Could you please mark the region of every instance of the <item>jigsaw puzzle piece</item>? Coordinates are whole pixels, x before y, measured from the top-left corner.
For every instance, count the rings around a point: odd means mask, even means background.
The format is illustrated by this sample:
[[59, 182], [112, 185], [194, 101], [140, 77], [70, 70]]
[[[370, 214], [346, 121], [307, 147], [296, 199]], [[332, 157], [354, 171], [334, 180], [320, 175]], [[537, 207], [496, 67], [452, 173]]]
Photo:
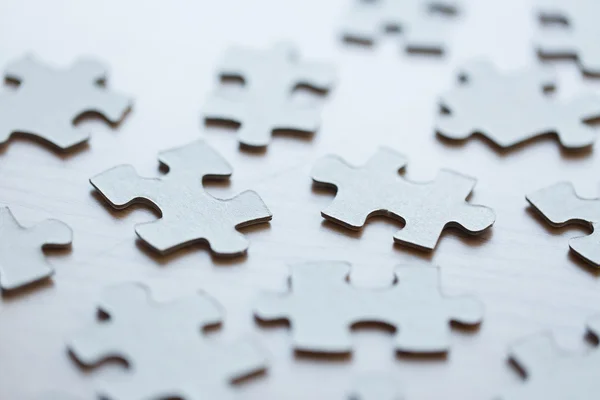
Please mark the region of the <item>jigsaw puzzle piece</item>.
[[254, 374], [266, 368], [266, 361], [257, 347], [250, 343], [238, 342], [225, 346], [206, 339], [201, 333], [203, 329], [221, 322], [222, 310], [210, 297], [198, 295], [167, 303], [153, 303], [145, 286], [130, 284], [116, 287], [106, 293], [99, 309], [109, 315], [109, 319], [101, 322], [95, 327], [75, 336], [68, 345], [71, 352], [80, 363], [87, 366], [96, 366], [104, 361], [117, 357], [124, 359], [132, 367], [128, 378], [105, 380], [102, 384], [101, 394], [107, 398], [116, 399], [182, 398], [190, 399], [213, 398], [228, 398], [232, 395], [229, 385], [234, 381]]
[[[353, 303], [348, 301], [346, 283], [351, 266], [345, 262], [330, 261], [328, 262], [310, 262], [292, 266], [289, 284], [289, 292], [276, 294], [268, 293], [261, 294], [255, 303], [254, 310], [255, 316], [262, 321], [279, 321], [288, 320], [293, 330], [293, 346], [296, 351], [304, 352], [340, 354], [352, 352], [352, 342], [349, 329], [348, 316], [344, 309], [344, 304], [348, 306]], [[338, 312], [334, 313], [318, 311], [323, 304], [336, 308]]]
[[91, 183], [115, 209], [123, 209], [134, 203], [150, 205], [161, 212], [161, 218], [157, 221], [137, 225], [135, 229], [138, 236], [155, 251], [165, 254], [196, 242], [206, 242], [214, 253], [223, 256], [233, 256], [245, 253], [248, 247], [248, 241], [235, 229], [255, 224], [270, 221], [272, 215], [258, 194], [252, 191], [245, 191], [230, 199], [217, 199], [206, 192], [202, 186], [202, 178], [227, 179], [232, 173], [231, 166], [216, 152], [201, 140], [185, 146], [160, 153], [159, 160], [170, 169], [165, 178], [140, 178], [131, 166], [117, 166], [90, 179]]
[[304, 86], [323, 92], [327, 91], [333, 84], [335, 74], [332, 68], [326, 65], [317, 63], [303, 63], [299, 61], [296, 49], [291, 44], [281, 43], [274, 46], [269, 51], [254, 51], [236, 47], [227, 51], [220, 67], [221, 79], [233, 78], [242, 80], [244, 84], [242, 89], [233, 93], [219, 90], [210, 96], [204, 108], [205, 120], [223, 121], [238, 124], [238, 139], [241, 144], [253, 147], [265, 147], [269, 144], [273, 132], [279, 130], [289, 130], [305, 133], [315, 132], [320, 124], [320, 106], [301, 107], [292, 102], [292, 93], [296, 88]]
[[123, 95], [107, 91], [102, 85], [106, 80], [106, 68], [94, 59], [80, 59], [66, 69], [56, 69], [43, 64], [30, 55], [9, 63], [5, 71], [5, 78], [20, 84], [15, 92], [3, 93], [0, 97], [0, 111], [3, 115], [0, 130], [0, 143], [7, 141], [12, 134], [21, 133], [36, 137], [63, 150], [68, 150], [88, 140], [90, 135], [75, 126], [79, 118], [87, 114], [92, 113], [100, 115], [113, 125], [120, 122], [131, 107], [131, 99]]
[[[403, 156], [388, 148], [379, 148], [363, 167], [352, 166], [340, 157], [331, 155], [324, 157], [318, 161], [313, 168], [311, 174], [313, 181], [317, 184], [327, 187], [337, 188], [336, 198], [321, 214], [324, 218], [350, 229], [357, 230], [362, 228], [370, 216], [380, 214], [388, 215], [391, 211], [381, 209], [381, 197], [379, 199], [376, 181], [381, 179], [380, 174], [398, 175], [398, 172], [406, 166], [408, 160]], [[357, 192], [364, 195], [358, 197]]]
[[527, 200], [536, 211], [542, 215], [551, 226], [560, 227], [573, 223], [583, 224], [592, 228], [593, 233], [588, 236], [575, 238], [571, 239], [569, 243], [572, 250], [581, 257], [595, 267], [600, 268], [600, 231], [595, 230], [600, 222], [600, 199], [583, 199], [576, 194], [575, 190], [571, 184], [567, 182], [561, 182], [546, 188], [541, 189], [533, 193], [526, 196]]
[[555, 114], [556, 120], [556, 128], [552, 129], [557, 135], [560, 143], [567, 149], [580, 149], [593, 145], [596, 140], [598, 133], [596, 129], [584, 123], [590, 120], [596, 119], [600, 117], [600, 99], [593, 95], [581, 96], [561, 105], [560, 109], [557, 109]]
[[380, 319], [394, 322], [397, 329], [395, 344], [396, 350], [404, 353], [431, 354], [446, 353], [450, 347], [450, 321], [466, 326], [475, 326], [481, 323], [483, 316], [483, 304], [475, 298], [468, 296], [448, 298], [440, 294], [439, 268], [429, 268], [421, 266], [398, 266], [395, 272], [399, 284], [398, 291], [389, 291], [389, 305], [395, 305], [389, 308], [390, 315]]
[[495, 220], [495, 213], [487, 207], [469, 204], [465, 201], [459, 202], [447, 202], [441, 205], [436, 202], [432, 204], [430, 199], [448, 197], [451, 192], [457, 198], [466, 199], [471, 193], [477, 181], [473, 178], [447, 170], [441, 170], [433, 182], [426, 184], [431, 188], [421, 203], [419, 208], [414, 208], [410, 214], [404, 218], [406, 225], [394, 235], [394, 240], [401, 244], [410, 245], [427, 250], [433, 250], [436, 246], [440, 236], [446, 227], [459, 227], [464, 232], [474, 235], [482, 232], [492, 226]]
[[46, 220], [32, 227], [25, 228], [18, 224], [8, 207], [0, 208], [0, 235], [3, 239], [0, 243], [0, 287], [4, 290], [14, 290], [42, 280], [51, 276], [54, 270], [46, 260], [42, 249], [61, 248], [68, 248], [72, 241], [72, 230], [64, 223], [57, 220]]

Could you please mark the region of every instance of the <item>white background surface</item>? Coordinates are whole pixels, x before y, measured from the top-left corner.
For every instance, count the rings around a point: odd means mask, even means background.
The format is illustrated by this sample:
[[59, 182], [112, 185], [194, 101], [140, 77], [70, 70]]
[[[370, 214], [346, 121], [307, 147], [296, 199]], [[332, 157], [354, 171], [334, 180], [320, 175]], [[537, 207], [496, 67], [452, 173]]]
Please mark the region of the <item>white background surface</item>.
[[[96, 120], [81, 125], [93, 132], [89, 147], [68, 157], [60, 157], [31, 140], [14, 140], [0, 151], [0, 203], [10, 206], [21, 223], [28, 225], [49, 217], [67, 222], [75, 232], [72, 252], [49, 258], [57, 270], [52, 283], [20, 296], [0, 300], [0, 399], [23, 399], [57, 389], [91, 399], [95, 381], [102, 376], [122, 373], [117, 365], [82, 372], [68, 356], [65, 344], [69, 336], [94, 322], [96, 301], [104, 287], [130, 280], [150, 284], [160, 300], [204, 290], [216, 298], [227, 311], [222, 328], [211, 335], [217, 340], [231, 340], [247, 335], [262, 344], [271, 362], [268, 373], [237, 387], [241, 398], [341, 399], [358, 374], [381, 371], [397, 379], [408, 399], [490, 399], [522, 380], [507, 362], [507, 347], [514, 341], [541, 331], [554, 331], [563, 347], [582, 350], [586, 318], [600, 311], [599, 277], [568, 253], [568, 238], [583, 233], [583, 229], [549, 230], [527, 210], [524, 194], [561, 180], [572, 180], [582, 195], [596, 195], [598, 160], [597, 150], [569, 156], [552, 140], [541, 140], [507, 153], [499, 153], [481, 139], [458, 146], [450, 146], [433, 135], [437, 96], [453, 84], [456, 67], [471, 58], [488, 58], [504, 69], [539, 64], [532, 45], [537, 26], [530, 1], [465, 1], [465, 12], [453, 26], [449, 55], [443, 58], [406, 55], [391, 36], [372, 49], [342, 44], [337, 37], [346, 0], [168, 1], [63, 1], [3, 0], [0, 6], [0, 61], [2, 65], [30, 51], [51, 64], [66, 66], [80, 55], [92, 55], [111, 66], [108, 87], [135, 96], [134, 109], [115, 132]], [[487, 307], [484, 322], [476, 333], [453, 331], [451, 352], [445, 360], [396, 357], [390, 333], [373, 328], [354, 332], [355, 355], [345, 360], [300, 358], [293, 355], [288, 327], [260, 328], [252, 318], [251, 302], [261, 290], [283, 289], [288, 263], [323, 259], [340, 259], [354, 263], [357, 283], [376, 286], [388, 282], [395, 264], [432, 261], [441, 266], [444, 292], [477, 294]], [[231, 261], [214, 260], [200, 245], [161, 259], [135, 244], [134, 224], [155, 219], [157, 214], [141, 207], [115, 214], [94, 196], [88, 178], [116, 164], [131, 163], [146, 177], [158, 174], [157, 152], [204, 137], [235, 167], [230, 185], [209, 186], [212, 194], [227, 198], [249, 187], [259, 192], [275, 216], [271, 224], [244, 230], [252, 244], [247, 257]], [[479, 178], [471, 202], [495, 208], [498, 220], [491, 231], [475, 240], [447, 231], [432, 255], [393, 246], [392, 235], [401, 225], [377, 217], [360, 233], [350, 233], [323, 222], [319, 212], [333, 199], [332, 194], [312, 191], [309, 173], [316, 158], [334, 151], [355, 163], [364, 162], [381, 145], [389, 146], [409, 156], [408, 178], [429, 181], [442, 166]], [[307, 60], [329, 60], [338, 67], [339, 83], [325, 100], [322, 129], [310, 140], [278, 135], [264, 154], [240, 152], [234, 133], [221, 129], [204, 130], [200, 115], [203, 103], [214, 86], [217, 62], [227, 47], [233, 44], [264, 48], [279, 40], [293, 41]], [[559, 97], [568, 97], [582, 90], [598, 90], [598, 84], [582, 78], [573, 62], [552, 62], [559, 74]]]

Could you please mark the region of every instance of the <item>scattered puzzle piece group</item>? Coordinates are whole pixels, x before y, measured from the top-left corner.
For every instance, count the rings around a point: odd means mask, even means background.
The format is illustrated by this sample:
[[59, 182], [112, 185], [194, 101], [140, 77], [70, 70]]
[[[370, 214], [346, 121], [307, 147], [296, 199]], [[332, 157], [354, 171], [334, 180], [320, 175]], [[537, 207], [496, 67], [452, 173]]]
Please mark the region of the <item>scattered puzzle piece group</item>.
[[[237, 381], [257, 376], [270, 368], [271, 361], [260, 345], [249, 339], [223, 343], [204, 332], [208, 328], [222, 326], [226, 310], [204, 292], [166, 303], [154, 303], [146, 286], [130, 283], [106, 288], [98, 308], [100, 318], [95, 325], [69, 338], [66, 347], [78, 366], [96, 371], [106, 362], [122, 359], [130, 367], [118, 379], [98, 379], [98, 397], [113, 400], [179, 398], [188, 400], [237, 398], [232, 388]], [[260, 294], [251, 307], [260, 333], [267, 323], [289, 321], [290, 348], [300, 354], [351, 354], [354, 349], [351, 332], [360, 323], [376, 323], [393, 329], [394, 351], [418, 355], [447, 354], [451, 348], [453, 327], [477, 328], [484, 319], [484, 305], [475, 296], [443, 296], [438, 266], [406, 265], [396, 267], [392, 284], [374, 289], [358, 288], [350, 277], [350, 263], [342, 261], [316, 261], [292, 265], [286, 292]], [[205, 243], [215, 256], [234, 257], [246, 254], [250, 243], [238, 229], [270, 221], [273, 215], [259, 194], [248, 189], [229, 199], [215, 198], [204, 189], [204, 179], [228, 180], [234, 169], [203, 139], [159, 153], [160, 164], [169, 169], [164, 177], [142, 178], [131, 165], [118, 165], [90, 178], [90, 183], [112, 208], [121, 210], [138, 203], [159, 210], [159, 220], [136, 225], [135, 231], [140, 240], [161, 256], [196, 243]], [[412, 182], [400, 175], [408, 159], [391, 148], [383, 147], [359, 168], [332, 154], [315, 161], [311, 174], [314, 184], [336, 189], [335, 199], [321, 213], [322, 217], [349, 230], [361, 230], [371, 216], [386, 216], [405, 224], [394, 236], [395, 243], [433, 252], [445, 228], [456, 228], [469, 235], [483, 235], [497, 219], [493, 209], [468, 202], [477, 179], [443, 168], [432, 182]], [[546, 92], [557, 87], [555, 74], [548, 68], [535, 67], [512, 73], [501, 72], [488, 61], [470, 61], [461, 68], [458, 85], [440, 96], [434, 133], [446, 139], [461, 141], [479, 133], [502, 149], [513, 149], [540, 136], [555, 135], [563, 149], [574, 150], [592, 147], [598, 132], [589, 122], [600, 117], [600, 97], [583, 93], [568, 101], [560, 101]], [[241, 151], [268, 146], [274, 133], [287, 130], [309, 135], [319, 130], [323, 105], [318, 102], [303, 105], [294, 101], [294, 90], [305, 86], [323, 96], [333, 89], [338, 77], [335, 68], [327, 63], [301, 61], [295, 45], [279, 43], [266, 50], [231, 47], [216, 68], [222, 81], [201, 108], [204, 122], [219, 121], [235, 124]], [[7, 64], [4, 78], [17, 87], [0, 93], [0, 146], [16, 134], [36, 138], [62, 152], [77, 151], [91, 136], [76, 125], [89, 114], [98, 114], [112, 127], [117, 127], [132, 108], [133, 99], [106, 89], [107, 69], [100, 61], [81, 58], [65, 69], [54, 68], [28, 55]], [[347, 41], [374, 44], [387, 31], [399, 31], [406, 51], [444, 54], [449, 48], [447, 17], [460, 17], [466, 6], [450, 0], [352, 0], [340, 32]], [[573, 356], [559, 350], [547, 334], [540, 334], [514, 344], [509, 351], [510, 359], [527, 375], [524, 383], [502, 393], [501, 400], [596, 398], [600, 393], [598, 348]], [[47, 280], [55, 273], [43, 250], [71, 248], [73, 233], [65, 223], [50, 219], [28, 228], [20, 226], [8, 207], [0, 207], [0, 288], [5, 295]], [[600, 4], [593, 0], [570, 2], [546, 0], [537, 2], [537, 16], [541, 25], [559, 22], [567, 25], [558, 30], [540, 29], [535, 48], [541, 58], [574, 57], [583, 74], [600, 77], [600, 47], [596, 42], [600, 29], [595, 19]], [[579, 198], [571, 184], [563, 182], [529, 193], [525, 199], [553, 228], [578, 223], [591, 228], [591, 234], [569, 240], [572, 251], [595, 268], [600, 268], [600, 199]], [[348, 393], [348, 400], [403, 400], [398, 383], [377, 375], [357, 380]], [[589, 319], [589, 332], [596, 340], [600, 335], [600, 317]], [[45, 393], [41, 399], [67, 399], [69, 394]], [[227, 80], [242, 82], [236, 90], [224, 87]]]

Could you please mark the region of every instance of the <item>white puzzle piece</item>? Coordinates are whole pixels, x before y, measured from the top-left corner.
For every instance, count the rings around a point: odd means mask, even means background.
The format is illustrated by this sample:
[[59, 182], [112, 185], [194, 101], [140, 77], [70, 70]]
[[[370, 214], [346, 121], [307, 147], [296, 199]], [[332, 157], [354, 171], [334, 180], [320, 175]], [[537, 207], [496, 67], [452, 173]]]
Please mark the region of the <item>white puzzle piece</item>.
[[577, 195], [573, 186], [567, 182], [562, 182], [537, 191], [526, 196], [527, 201], [531, 204], [536, 211], [540, 213], [552, 227], [562, 227], [571, 224], [582, 224], [590, 227], [592, 231], [591, 235], [570, 239], [569, 246], [574, 252], [596, 268], [600, 268], [600, 199], [583, 199]]
[[162, 215], [158, 221], [136, 225], [136, 233], [141, 239], [159, 253], [164, 254], [194, 243], [203, 241], [207, 242], [214, 253], [223, 256], [233, 256], [245, 253], [248, 247], [248, 242], [242, 234], [236, 231], [237, 228], [270, 221], [273, 216], [255, 191], [245, 191], [230, 199], [218, 199], [206, 192], [202, 185], [203, 178], [226, 179], [232, 174], [232, 168], [220, 155], [203, 141], [199, 140], [184, 146], [159, 153], [159, 162], [169, 167], [169, 173], [163, 178], [141, 178], [131, 165], [117, 166], [90, 179], [91, 183], [115, 209], [124, 209], [134, 203], [140, 203], [159, 209]]
[[72, 240], [72, 230], [64, 223], [57, 220], [46, 220], [32, 227], [26, 228], [20, 225], [7, 207], [0, 207], [0, 287], [4, 290], [14, 290], [50, 277], [55, 272], [46, 259], [42, 249], [57, 249], [70, 247]]
[[554, 0], [537, 0], [537, 11], [541, 23], [555, 23], [555, 25], [562, 25], [562, 29], [544, 29], [537, 39], [536, 45], [538, 53], [543, 57], [575, 58], [581, 70], [586, 74], [596, 76], [600, 75], [600, 49], [597, 42], [600, 35], [600, 27], [597, 22], [597, 17], [600, 13], [600, 3], [595, 0], [576, 0], [572, 1]]
[[97, 61], [89, 59], [80, 59], [66, 69], [56, 69], [43, 64], [30, 55], [9, 64], [5, 71], [5, 78], [10, 81], [19, 82], [17, 91], [5, 91], [0, 94], [0, 144], [4, 143], [15, 133], [30, 135], [53, 145], [59, 150], [68, 151], [89, 139], [89, 134], [74, 125], [78, 118], [88, 113], [96, 113], [102, 115], [110, 124], [118, 124], [132, 105], [132, 100], [125, 96], [108, 91], [101, 84], [105, 83], [107, 76], [106, 68]]
[[416, 266], [398, 266], [395, 272], [397, 280], [392, 286], [384, 289], [361, 289], [353, 287], [348, 281], [350, 265], [344, 262], [324, 262], [297, 264], [292, 267], [289, 292], [278, 294], [262, 294], [254, 308], [256, 317], [263, 321], [289, 320], [293, 334], [293, 347], [300, 352], [342, 354], [352, 352], [352, 344], [350, 332], [353, 325], [362, 322], [373, 322], [385, 324], [395, 328], [395, 347], [397, 351], [408, 353], [436, 354], [448, 352], [450, 345], [450, 321], [472, 326], [480, 323], [483, 315], [483, 305], [472, 297], [446, 297], [440, 294], [439, 271], [438, 267]]
[[440, 115], [437, 125], [437, 133], [446, 138], [456, 140], [464, 140], [475, 134], [481, 134], [501, 148], [508, 148], [540, 136], [551, 134], [557, 136], [561, 145], [568, 149], [578, 149], [592, 145], [596, 139], [597, 134], [594, 128], [589, 126], [584, 122], [600, 117], [600, 98], [592, 95], [581, 96], [566, 102], [561, 102], [544, 93], [544, 89], [555, 88], [555, 75], [546, 69], [535, 69], [507, 74], [500, 73], [491, 65], [485, 62], [475, 62], [463, 68], [460, 77], [462, 83], [441, 97], [441, 106], [450, 113]]
[[[600, 391], [600, 350], [596, 348], [581, 354], [571, 354], [558, 348], [550, 334], [540, 334], [517, 343], [510, 349], [510, 357], [526, 375], [524, 384], [514, 388], [498, 398], [502, 400], [596, 400]], [[600, 335], [600, 315], [591, 319], [588, 324], [589, 333], [597, 339]]]
[[270, 142], [273, 131], [286, 130], [304, 133], [315, 133], [320, 125], [321, 108], [318, 104], [306, 105], [297, 105], [292, 100], [292, 93], [296, 87], [305, 86], [324, 92], [332, 88], [335, 74], [332, 67], [322, 64], [301, 62], [294, 47], [286, 44], [280, 44], [267, 51], [252, 50], [234, 47], [227, 51], [220, 65], [220, 78], [241, 78], [245, 84], [241, 93], [230, 93], [220, 90], [211, 95], [204, 108], [204, 115], [207, 120], [225, 121], [240, 124], [238, 131], [238, 139], [241, 144], [253, 147], [266, 147]]
[[487, 207], [472, 205], [465, 201], [472, 191], [477, 180], [448, 170], [441, 170], [434, 182], [414, 183], [402, 178], [397, 172], [407, 164], [407, 158], [388, 148], [380, 148], [376, 154], [364, 165], [360, 167], [351, 166], [338, 156], [327, 156], [317, 162], [312, 171], [312, 179], [318, 184], [337, 188], [337, 194], [331, 205], [322, 211], [322, 217], [350, 229], [357, 230], [362, 228], [370, 216], [381, 215], [406, 222], [406, 226], [395, 234], [394, 239], [397, 243], [409, 245], [428, 250], [434, 249], [443, 230], [448, 226], [457, 227], [470, 234], [479, 234], [494, 224], [495, 213]]
[[406, 50], [442, 54], [445, 50], [448, 33], [439, 17], [441, 15], [452, 16], [458, 13], [460, 7], [457, 1], [447, 0], [351, 0], [352, 4], [344, 22], [342, 30], [343, 38], [347, 40], [371, 44], [388, 30], [399, 30], [404, 38]]
[[404, 400], [405, 398], [401, 393], [397, 385], [389, 376], [369, 374], [361, 376], [355, 381], [354, 388], [350, 393], [347, 400]]
[[79, 362], [88, 367], [93, 367], [116, 357], [125, 360], [129, 366], [126, 377], [99, 382], [100, 394], [111, 400], [135, 400], [177, 398], [189, 400], [214, 399], [227, 399], [232, 395], [232, 382], [266, 370], [266, 360], [259, 349], [250, 340], [224, 344], [206, 337], [201, 330], [220, 323], [222, 319], [222, 310], [212, 299], [205, 295], [200, 294], [167, 303], [156, 303], [151, 301], [147, 287], [135, 284], [127, 284], [111, 288], [105, 294], [98, 309], [109, 315], [109, 320], [99, 321], [97, 325], [75, 336], [68, 344], [69, 350]]

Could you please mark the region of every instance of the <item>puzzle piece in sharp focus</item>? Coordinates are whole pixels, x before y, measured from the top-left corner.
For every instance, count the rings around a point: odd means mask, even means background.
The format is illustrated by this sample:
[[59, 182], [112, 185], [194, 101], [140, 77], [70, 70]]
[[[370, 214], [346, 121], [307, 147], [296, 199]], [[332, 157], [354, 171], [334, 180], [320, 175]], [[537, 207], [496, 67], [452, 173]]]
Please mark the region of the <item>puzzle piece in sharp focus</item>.
[[353, 167], [337, 156], [327, 156], [317, 162], [312, 172], [312, 179], [318, 184], [337, 187], [337, 194], [331, 205], [321, 213], [324, 218], [350, 229], [357, 230], [363, 227], [369, 217], [373, 215], [382, 215], [406, 221], [405, 227], [394, 235], [394, 240], [398, 243], [409, 245], [428, 250], [434, 249], [443, 230], [448, 226], [460, 226], [462, 230], [470, 234], [478, 234], [491, 226], [495, 219], [494, 212], [487, 207], [472, 205], [465, 201], [472, 191], [477, 180], [448, 170], [441, 170], [434, 182], [422, 183], [412, 183], [399, 176], [398, 171], [406, 165], [407, 161], [405, 157], [388, 148], [380, 148], [376, 154], [362, 167]]
[[117, 166], [90, 179], [91, 183], [115, 209], [124, 209], [134, 203], [148, 204], [161, 210], [162, 217], [157, 221], [136, 225], [136, 234], [155, 250], [162, 254], [170, 252], [199, 241], [206, 241], [215, 254], [223, 256], [233, 256], [245, 253], [248, 247], [248, 241], [235, 229], [255, 224], [270, 221], [273, 216], [255, 191], [245, 191], [230, 199], [218, 199], [206, 192], [202, 185], [203, 178], [226, 179], [232, 174], [232, 168], [220, 155], [203, 141], [199, 140], [184, 146], [159, 153], [159, 162], [169, 167], [169, 173], [163, 178], [143, 178], [137, 175], [133, 167], [129, 165]]
[[478, 325], [482, 319], [483, 307], [479, 301], [470, 297], [445, 297], [440, 294], [439, 271], [437, 267], [415, 266], [398, 266], [395, 271], [398, 282], [385, 289], [360, 289], [352, 286], [347, 280], [351, 265], [344, 262], [315, 262], [292, 266], [289, 292], [281, 294], [262, 294], [254, 308], [256, 317], [264, 321], [288, 320], [293, 331], [293, 345], [296, 350], [305, 352], [343, 354], [352, 352], [350, 329], [354, 324], [362, 322], [376, 322], [386, 324], [396, 328], [395, 347], [397, 351], [409, 353], [437, 354], [448, 352], [450, 345], [449, 334], [451, 321], [466, 325]]
[[414, 51], [436, 53], [444, 53], [447, 34], [441, 21], [436, 14], [452, 16], [458, 13], [460, 7], [458, 2], [449, 0], [353, 0], [342, 29], [343, 39], [371, 44], [375, 42], [376, 38], [382, 35], [391, 28], [401, 31], [405, 37], [406, 51]]
[[98, 309], [109, 315], [109, 319], [78, 335], [70, 341], [68, 348], [79, 362], [89, 367], [117, 357], [124, 359], [130, 367], [126, 378], [101, 382], [100, 393], [112, 400], [132, 400], [174, 398], [190, 400], [229, 398], [232, 394], [231, 382], [266, 370], [266, 361], [260, 350], [249, 341], [222, 344], [204, 337], [202, 329], [221, 323], [223, 311], [209, 296], [199, 294], [172, 302], [158, 304], [150, 300], [148, 288], [135, 284], [128, 284], [111, 288], [105, 294]]
[[75, 126], [76, 119], [87, 113], [98, 113], [113, 125], [119, 123], [133, 104], [130, 98], [109, 91], [100, 85], [106, 81], [107, 71], [99, 62], [88, 59], [80, 59], [67, 69], [56, 69], [43, 64], [29, 55], [8, 65], [5, 71], [5, 79], [20, 83], [16, 91], [6, 91], [0, 94], [0, 144], [5, 143], [12, 134], [19, 133], [34, 136], [63, 150], [69, 150], [89, 139], [89, 134]]
[[510, 74], [501, 74], [486, 62], [477, 62], [465, 67], [461, 75], [463, 82], [458, 87], [443, 95], [440, 104], [450, 113], [440, 115], [437, 126], [437, 131], [441, 136], [455, 140], [463, 140], [477, 133], [482, 134], [501, 148], [507, 148], [537, 137], [549, 134], [556, 134], [562, 146], [568, 149], [578, 149], [592, 145], [596, 139], [596, 131], [584, 122], [600, 117], [600, 99], [595, 96], [581, 96], [566, 103], [559, 102], [544, 93], [544, 88], [554, 88], [555, 76], [544, 69], [526, 71]]
[[399, 390], [396, 383], [390, 378], [384, 375], [366, 375], [358, 378], [355, 383], [353, 391], [348, 395], [348, 400], [403, 400], [404, 397]]
[[561, 182], [533, 193], [526, 196], [527, 201], [532, 205], [534, 209], [542, 215], [551, 226], [562, 227], [571, 224], [583, 224], [592, 228], [591, 235], [570, 239], [569, 246], [574, 252], [596, 268], [600, 268], [600, 198], [592, 199], [583, 199], [577, 195], [573, 186], [567, 182]]
[[294, 104], [291, 93], [299, 86], [305, 86], [326, 93], [334, 84], [334, 71], [329, 65], [300, 62], [296, 51], [292, 45], [280, 44], [267, 51], [259, 51], [240, 48], [231, 48], [226, 54], [220, 66], [220, 77], [225, 78], [243, 78], [244, 86], [241, 93], [228, 93], [222, 90], [212, 94], [204, 108], [204, 115], [207, 120], [227, 121], [240, 124], [238, 131], [238, 139], [241, 144], [253, 147], [266, 147], [270, 142], [272, 133], [277, 130], [287, 130], [308, 133], [316, 132], [320, 124], [321, 107], [317, 104], [305, 106]]
[[4, 290], [14, 290], [44, 279], [49, 277], [55, 272], [46, 259], [42, 249], [47, 248], [68, 248], [72, 241], [72, 231], [65, 223], [52, 219], [46, 220], [32, 227], [26, 228], [20, 225], [7, 207], [0, 207], [0, 288]]
[[573, 58], [577, 59], [580, 69], [586, 74], [597, 76], [600, 75], [600, 49], [597, 43], [597, 39], [600, 35], [600, 27], [597, 22], [597, 17], [600, 13], [600, 3], [595, 0], [580, 0], [568, 2], [556, 0], [538, 0], [537, 11], [541, 23], [557, 23], [562, 25], [562, 29], [546, 29], [537, 39], [536, 47], [539, 55], [543, 57], [550, 57]]
[[[571, 354], [558, 348], [550, 335], [541, 334], [519, 342], [510, 349], [510, 357], [526, 375], [526, 380], [524, 384], [499, 397], [502, 400], [562, 400], [566, 399], [587, 400], [597, 399], [600, 392], [600, 351], [597, 347], [583, 354]], [[588, 332], [596, 338], [600, 337], [600, 315], [588, 320]]]

